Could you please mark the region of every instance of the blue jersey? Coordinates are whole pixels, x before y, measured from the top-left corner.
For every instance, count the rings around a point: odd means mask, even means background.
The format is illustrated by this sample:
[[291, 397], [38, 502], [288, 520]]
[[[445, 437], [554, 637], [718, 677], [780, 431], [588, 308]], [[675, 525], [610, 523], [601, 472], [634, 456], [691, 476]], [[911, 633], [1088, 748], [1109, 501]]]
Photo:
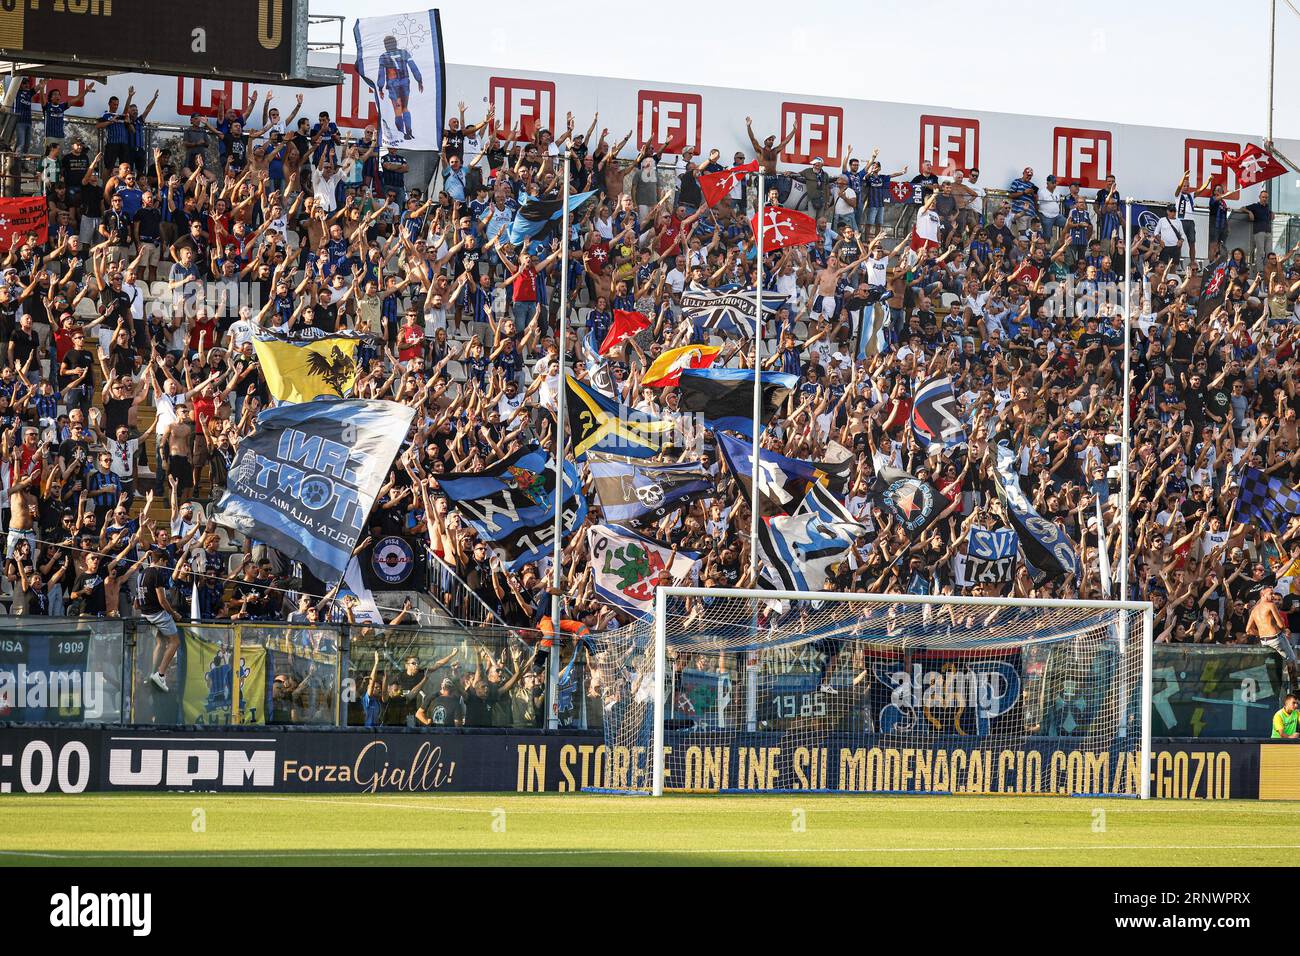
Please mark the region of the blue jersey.
[[126, 125], [119, 115], [111, 112], [105, 112], [100, 116], [100, 121], [110, 121], [104, 129], [105, 143], [111, 145], [126, 145], [128, 141], [128, 133]]
[[378, 61], [379, 72], [378, 87], [381, 91], [387, 88], [401, 88], [409, 85], [412, 76], [418, 83], [422, 83], [422, 76], [418, 67], [406, 49], [398, 49], [381, 54]]
[[48, 138], [61, 139], [65, 137], [64, 115], [68, 108], [68, 104], [65, 100], [56, 104], [47, 101], [43, 106], [45, 127], [45, 136]]
[[866, 176], [863, 181], [866, 191], [867, 207], [872, 208], [881, 208], [889, 199], [891, 177], [880, 175]]
[[30, 124], [32, 117], [33, 90], [29, 87], [20, 87], [14, 102], [13, 110], [21, 124]]

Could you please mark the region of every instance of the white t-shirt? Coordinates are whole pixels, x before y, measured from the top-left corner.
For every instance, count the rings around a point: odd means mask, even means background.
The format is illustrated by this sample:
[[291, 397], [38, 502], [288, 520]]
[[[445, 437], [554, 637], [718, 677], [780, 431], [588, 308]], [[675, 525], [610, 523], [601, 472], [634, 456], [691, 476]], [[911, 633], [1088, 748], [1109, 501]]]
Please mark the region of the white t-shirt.
[[841, 191], [837, 191], [834, 210], [836, 215], [852, 215], [856, 209], [856, 205], [850, 205], [846, 200], [851, 199], [856, 200], [857, 196], [856, 192], [851, 188], [846, 187]]
[[178, 420], [178, 409], [187, 403], [185, 392], [178, 392], [173, 396], [168, 396], [164, 391], [155, 396], [156, 411], [155, 432], [157, 436], [161, 436], [169, 426]]
[[875, 287], [885, 287], [887, 283], [888, 259], [887, 255], [878, 258], [868, 257], [863, 266], [866, 271], [868, 285]]
[[1045, 218], [1055, 218], [1060, 215], [1060, 198], [1053, 189], [1049, 189], [1045, 187], [1039, 187], [1037, 196], [1040, 215]]
[[254, 332], [253, 323], [249, 320], [241, 318], [232, 323], [227, 332], [232, 344], [232, 349], [239, 349], [247, 342], [252, 341]]
[[680, 295], [684, 288], [686, 280], [686, 275], [679, 269], [675, 267], [666, 275], [666, 283], [672, 290], [674, 294]]

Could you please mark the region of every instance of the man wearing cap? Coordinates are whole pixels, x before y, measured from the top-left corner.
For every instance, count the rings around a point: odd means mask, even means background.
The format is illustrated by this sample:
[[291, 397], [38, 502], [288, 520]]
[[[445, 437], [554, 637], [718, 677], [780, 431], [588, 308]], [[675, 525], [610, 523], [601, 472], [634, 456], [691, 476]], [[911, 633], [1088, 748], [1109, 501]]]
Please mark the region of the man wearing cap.
[[801, 171], [799, 175], [804, 184], [807, 197], [815, 215], [820, 216], [826, 201], [828, 182], [828, 178], [824, 170], [824, 160], [820, 157], [815, 157], [812, 161], [810, 166]]
[[1038, 216], [1042, 226], [1044, 236], [1048, 243], [1052, 244], [1056, 229], [1064, 229], [1066, 222], [1062, 207], [1063, 196], [1057, 192], [1057, 177], [1053, 175], [1048, 175], [1045, 182], [1045, 186], [1039, 189], [1037, 195]]
[[1161, 244], [1160, 262], [1171, 262], [1176, 268], [1181, 262], [1181, 246], [1186, 239], [1181, 222], [1176, 217], [1176, 206], [1172, 203], [1168, 203], [1165, 209], [1165, 216], [1158, 221], [1155, 230], [1156, 235]]

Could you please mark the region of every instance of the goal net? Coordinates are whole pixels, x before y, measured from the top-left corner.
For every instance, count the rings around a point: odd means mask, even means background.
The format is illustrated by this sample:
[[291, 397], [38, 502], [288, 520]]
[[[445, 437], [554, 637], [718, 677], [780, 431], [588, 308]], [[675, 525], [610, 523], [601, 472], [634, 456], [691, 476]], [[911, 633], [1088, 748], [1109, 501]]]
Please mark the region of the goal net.
[[1133, 603], [659, 588], [653, 618], [594, 638], [593, 685], [601, 695], [606, 746], [602, 789], [623, 792], [771, 792], [972, 793], [1148, 796], [1151, 620], [1149, 604]]

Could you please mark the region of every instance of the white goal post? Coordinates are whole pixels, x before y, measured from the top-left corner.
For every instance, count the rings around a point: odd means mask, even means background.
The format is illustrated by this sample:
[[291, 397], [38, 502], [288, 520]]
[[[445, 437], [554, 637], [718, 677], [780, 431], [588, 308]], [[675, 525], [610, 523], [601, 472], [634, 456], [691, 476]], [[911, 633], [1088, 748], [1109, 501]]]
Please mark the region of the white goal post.
[[605, 790], [660, 795], [668, 791], [738, 792], [985, 793], [1150, 797], [1153, 616], [1151, 603], [1133, 602], [659, 587], [653, 616], [641, 623], [595, 637], [608, 749]]

